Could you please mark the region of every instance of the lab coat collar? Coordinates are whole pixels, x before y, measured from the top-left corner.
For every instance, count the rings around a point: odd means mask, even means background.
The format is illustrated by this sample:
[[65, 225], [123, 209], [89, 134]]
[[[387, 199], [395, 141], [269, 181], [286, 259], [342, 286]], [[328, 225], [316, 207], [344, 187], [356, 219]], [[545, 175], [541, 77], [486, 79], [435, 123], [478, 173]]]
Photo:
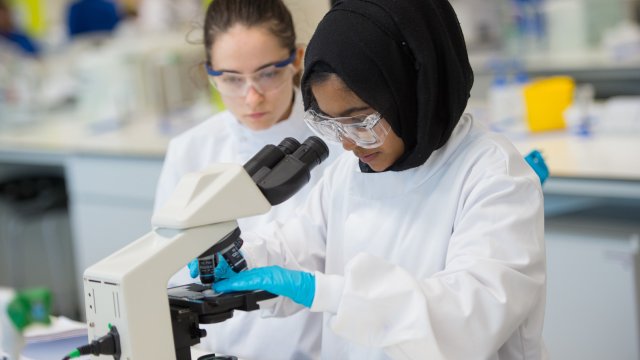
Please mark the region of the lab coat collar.
[[367, 173], [361, 172], [358, 163], [358, 159], [352, 156], [352, 180], [350, 184], [349, 194], [355, 197], [371, 199], [382, 199], [402, 195], [414, 190], [432, 177], [442, 168], [447, 165], [448, 161], [463, 144], [468, 141], [468, 136], [472, 131], [474, 127], [471, 115], [464, 113], [447, 143], [441, 148], [433, 152], [429, 158], [423, 165], [402, 171], [389, 171], [377, 173]]

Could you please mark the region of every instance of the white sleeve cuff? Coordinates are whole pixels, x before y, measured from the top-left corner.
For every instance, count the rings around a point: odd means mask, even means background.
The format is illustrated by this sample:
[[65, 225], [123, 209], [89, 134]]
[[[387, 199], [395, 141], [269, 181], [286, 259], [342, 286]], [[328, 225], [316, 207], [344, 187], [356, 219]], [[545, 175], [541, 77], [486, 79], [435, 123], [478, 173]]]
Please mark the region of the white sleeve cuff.
[[338, 307], [342, 297], [345, 280], [343, 276], [337, 275], [329, 275], [315, 271], [315, 294], [313, 302], [309, 311], [316, 312], [322, 312], [337, 313]]
[[[247, 263], [247, 268], [250, 269], [260, 267], [269, 266], [268, 261], [266, 261], [266, 257], [261, 257], [257, 255], [260, 251], [260, 244], [255, 243], [251, 241], [251, 235], [247, 235], [246, 239], [244, 233], [242, 237], [244, 242], [240, 250], [241, 253], [245, 259]], [[249, 241], [246, 240], [249, 238]]]

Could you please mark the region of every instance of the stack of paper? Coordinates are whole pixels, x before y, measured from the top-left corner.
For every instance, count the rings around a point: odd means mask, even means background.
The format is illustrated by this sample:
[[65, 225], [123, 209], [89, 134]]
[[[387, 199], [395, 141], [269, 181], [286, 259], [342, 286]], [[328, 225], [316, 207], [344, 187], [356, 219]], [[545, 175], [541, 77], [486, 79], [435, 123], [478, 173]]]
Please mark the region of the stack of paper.
[[85, 323], [79, 322], [62, 316], [60, 317], [51, 317], [51, 325], [34, 325], [27, 328], [24, 333], [26, 344], [45, 342], [71, 338], [84, 336], [87, 337], [87, 328]]
[[[65, 317], [51, 317], [51, 325], [33, 325], [27, 328], [24, 334], [26, 345], [22, 352], [20, 360], [59, 360], [76, 348], [88, 342], [86, 324], [69, 319]], [[78, 359], [88, 359], [90, 356], [82, 356]]]

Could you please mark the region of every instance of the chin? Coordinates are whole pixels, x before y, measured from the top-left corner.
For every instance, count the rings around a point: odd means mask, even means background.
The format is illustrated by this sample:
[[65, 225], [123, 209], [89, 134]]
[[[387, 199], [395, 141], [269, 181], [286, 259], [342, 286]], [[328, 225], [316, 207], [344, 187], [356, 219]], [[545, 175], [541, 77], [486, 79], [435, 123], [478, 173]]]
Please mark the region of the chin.
[[271, 128], [274, 124], [273, 122], [269, 121], [260, 121], [258, 122], [243, 122], [244, 126], [245, 126], [251, 130], [256, 131], [265, 130]]
[[372, 164], [368, 164], [371, 169], [376, 172], [381, 172], [386, 170], [390, 165]]

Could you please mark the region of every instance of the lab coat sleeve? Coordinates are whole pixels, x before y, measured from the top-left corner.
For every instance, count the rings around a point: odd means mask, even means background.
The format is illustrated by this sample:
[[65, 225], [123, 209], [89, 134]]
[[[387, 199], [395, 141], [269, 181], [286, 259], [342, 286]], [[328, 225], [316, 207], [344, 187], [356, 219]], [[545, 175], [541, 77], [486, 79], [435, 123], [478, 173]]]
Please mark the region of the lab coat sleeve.
[[316, 296], [310, 310], [330, 312], [330, 328], [338, 335], [358, 344], [382, 348], [393, 359], [486, 359], [496, 352], [527, 318], [538, 302], [544, 301], [545, 279], [542, 196], [539, 182], [530, 171], [520, 169], [521, 176], [502, 174], [478, 180], [466, 188], [471, 190], [461, 197], [459, 209], [450, 240], [444, 269], [426, 278], [416, 278], [402, 267], [366, 253], [359, 254], [348, 262], [343, 277], [316, 273]]
[[[325, 178], [321, 178], [310, 193], [308, 198], [299, 209], [295, 211], [296, 215], [282, 223], [276, 221], [251, 232], [243, 233], [244, 244], [242, 248], [249, 268], [277, 265], [285, 268], [312, 272], [317, 271], [324, 271], [324, 264], [326, 248], [326, 231], [327, 227], [326, 206], [329, 194], [326, 188]], [[274, 301], [261, 302], [262, 316], [288, 316], [303, 308], [284, 297], [280, 297]]]

